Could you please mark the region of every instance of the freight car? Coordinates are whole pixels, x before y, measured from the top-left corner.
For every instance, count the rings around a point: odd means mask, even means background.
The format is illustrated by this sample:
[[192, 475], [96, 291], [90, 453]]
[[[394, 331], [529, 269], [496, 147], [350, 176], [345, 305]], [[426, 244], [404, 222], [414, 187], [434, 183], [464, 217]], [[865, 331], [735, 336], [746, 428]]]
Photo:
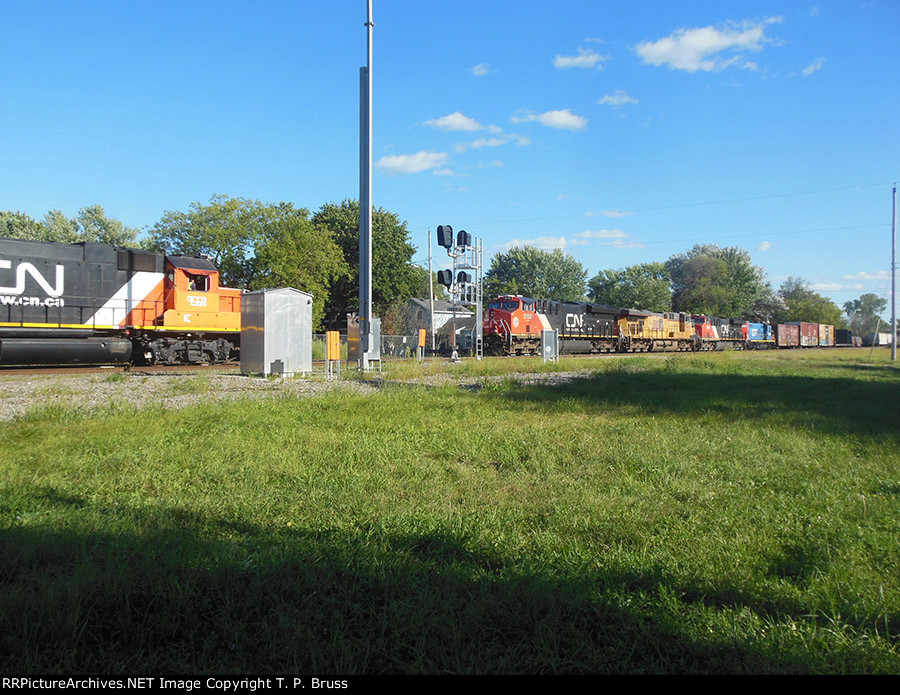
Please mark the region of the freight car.
[[205, 257], [155, 254], [147, 251], [86, 242], [71, 245], [0, 238], [0, 364], [146, 363], [161, 364], [224, 362], [233, 358], [239, 348], [241, 291], [219, 287], [219, 270]]

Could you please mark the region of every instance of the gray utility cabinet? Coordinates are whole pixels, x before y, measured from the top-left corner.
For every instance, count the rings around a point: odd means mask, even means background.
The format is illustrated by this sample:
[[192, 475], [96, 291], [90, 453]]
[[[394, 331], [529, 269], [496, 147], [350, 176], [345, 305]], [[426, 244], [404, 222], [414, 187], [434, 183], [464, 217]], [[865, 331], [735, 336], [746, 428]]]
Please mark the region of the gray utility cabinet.
[[312, 369], [312, 295], [292, 288], [266, 289], [243, 294], [241, 300], [241, 371], [246, 374], [291, 376], [298, 373], [310, 373]]

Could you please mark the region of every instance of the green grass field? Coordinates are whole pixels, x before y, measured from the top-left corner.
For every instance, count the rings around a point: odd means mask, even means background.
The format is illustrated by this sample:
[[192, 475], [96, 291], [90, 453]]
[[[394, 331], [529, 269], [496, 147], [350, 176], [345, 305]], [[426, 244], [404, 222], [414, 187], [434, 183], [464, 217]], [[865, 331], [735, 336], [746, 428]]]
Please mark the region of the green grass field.
[[[89, 415], [57, 408], [33, 413], [0, 429], [0, 669], [4, 673], [335, 673], [900, 673], [900, 369], [888, 362], [885, 350], [828, 352], [744, 353], [570, 361], [549, 369], [589, 368], [582, 380], [555, 386], [530, 386], [486, 377], [511, 369], [544, 369], [539, 360], [446, 366], [386, 365], [386, 385], [373, 395], [332, 393], [316, 397], [230, 403], [175, 410], [153, 407]], [[457, 372], [481, 387], [396, 385], [418, 370]]]

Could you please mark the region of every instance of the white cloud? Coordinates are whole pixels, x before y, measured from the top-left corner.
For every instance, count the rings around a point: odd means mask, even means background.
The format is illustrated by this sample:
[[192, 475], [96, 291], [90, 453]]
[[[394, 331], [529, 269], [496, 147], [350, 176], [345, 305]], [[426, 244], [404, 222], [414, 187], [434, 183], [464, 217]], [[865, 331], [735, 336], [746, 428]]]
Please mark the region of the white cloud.
[[557, 55], [553, 61], [553, 65], [558, 69], [566, 69], [575, 68], [588, 69], [602, 69], [602, 62], [606, 60], [608, 56], [604, 56], [591, 49], [578, 48], [578, 55], [570, 56]]
[[479, 122], [457, 111], [442, 117], [425, 121], [425, 124], [445, 131], [453, 131], [472, 132], [485, 129]]
[[385, 156], [378, 160], [376, 167], [392, 174], [411, 174], [441, 167], [447, 162], [448, 154], [441, 152], [421, 151], [415, 154], [407, 155], [393, 155]]
[[514, 134], [502, 134], [498, 137], [486, 138], [479, 138], [473, 141], [460, 143], [453, 146], [457, 152], [462, 153], [469, 149], [480, 149], [486, 147], [492, 148], [505, 145], [511, 142], [515, 142], [518, 146], [525, 146], [530, 144], [531, 139]]
[[[646, 41], [636, 45], [635, 50], [646, 63], [692, 72], [720, 70], [737, 63], [742, 52], [762, 50], [764, 44], [772, 41], [765, 36], [765, 27], [781, 21], [781, 17], [772, 17], [759, 22], [729, 22], [719, 27], [679, 28], [670, 35], [654, 42]], [[738, 54], [726, 59], [721, 54], [726, 51]], [[755, 67], [754, 63], [744, 62], [743, 68]]]
[[570, 236], [543, 236], [532, 239], [514, 239], [508, 242], [495, 246], [496, 249], [504, 251], [516, 246], [531, 246], [545, 250], [559, 249], [564, 250], [570, 247], [583, 247], [600, 246], [618, 248], [640, 248], [645, 246], [620, 229], [589, 230]]
[[814, 283], [809, 286], [813, 291], [827, 291], [856, 290], [861, 290], [865, 287], [861, 284], [824, 283], [823, 283]]
[[613, 229], [587, 230], [575, 236], [578, 238], [588, 240], [595, 239], [624, 238], [628, 236], [622, 229]]
[[603, 96], [597, 103], [601, 105], [610, 105], [616, 107], [622, 106], [628, 104], [637, 104], [638, 100], [632, 97], [625, 91], [620, 89], [616, 89], [614, 94]]
[[480, 149], [484, 147], [495, 147], [504, 145], [510, 142], [510, 138], [504, 137], [497, 138], [480, 138], [472, 142], [460, 144], [466, 149]]
[[574, 114], [568, 109], [549, 111], [539, 114], [525, 112], [524, 116], [515, 116], [511, 118], [512, 123], [538, 122], [547, 127], [569, 130], [580, 130], [586, 128], [588, 121], [586, 118]]
[[477, 77], [481, 77], [486, 75], [490, 73], [490, 69], [489, 65], [485, 63], [481, 63], [469, 69], [469, 72], [473, 75]]
[[624, 239], [614, 239], [611, 243], [607, 244], [602, 244], [604, 245], [619, 249], [634, 248], [644, 248], [645, 245], [642, 243], [632, 239], [628, 240]]
[[808, 77], [823, 67], [825, 62], [825, 57], [820, 57], [815, 60], [802, 71], [803, 75]]
[[767, 241], [764, 241], [756, 247], [756, 250], [763, 252], [769, 251], [772, 245], [771, 242]]
[[567, 248], [568, 243], [565, 237], [542, 236], [534, 239], [514, 239], [503, 244], [495, 245], [495, 249], [506, 251], [514, 247], [529, 246], [544, 250], [548, 250], [559, 249], [563, 250]]
[[617, 218], [627, 216], [631, 216], [635, 213], [628, 211], [593, 211], [585, 213], [585, 217], [592, 217], [600, 215], [612, 218]]
[[862, 271], [855, 274], [842, 276], [842, 279], [847, 280], [890, 280], [890, 273], [886, 270], [872, 272]]

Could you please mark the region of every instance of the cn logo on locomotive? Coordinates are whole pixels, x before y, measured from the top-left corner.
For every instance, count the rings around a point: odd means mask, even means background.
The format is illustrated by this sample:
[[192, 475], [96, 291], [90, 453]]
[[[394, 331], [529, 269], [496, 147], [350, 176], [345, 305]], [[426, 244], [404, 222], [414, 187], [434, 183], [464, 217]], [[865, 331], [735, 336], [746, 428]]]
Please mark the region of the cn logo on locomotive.
[[[51, 285], [35, 267], [34, 265], [28, 262], [22, 262], [16, 267], [15, 276], [15, 286], [0, 286], [0, 293], [7, 294], [23, 294], [25, 290], [26, 274], [30, 274], [45, 293], [54, 298], [60, 297], [64, 290], [64, 265], [56, 265], [55, 276], [55, 287]], [[0, 259], [0, 269], [11, 269], [12, 265], [10, 260]]]
[[566, 314], [565, 320], [565, 324], [567, 328], [571, 328], [575, 327], [579, 328], [583, 327], [583, 315], [570, 314]]

